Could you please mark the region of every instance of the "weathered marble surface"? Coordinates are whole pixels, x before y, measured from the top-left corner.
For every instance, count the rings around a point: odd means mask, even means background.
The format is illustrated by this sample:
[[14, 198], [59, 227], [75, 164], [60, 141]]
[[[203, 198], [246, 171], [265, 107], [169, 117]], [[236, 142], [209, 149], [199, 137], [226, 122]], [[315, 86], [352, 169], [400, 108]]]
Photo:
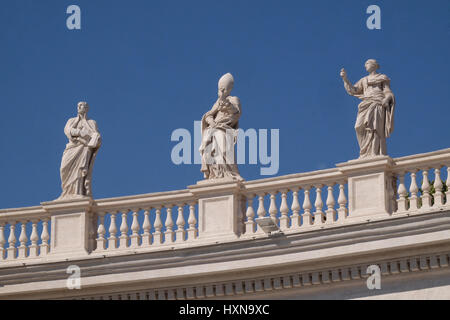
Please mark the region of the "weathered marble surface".
[[387, 155], [386, 138], [392, 134], [394, 127], [394, 120], [395, 98], [393, 93], [390, 88], [390, 79], [384, 74], [376, 73], [379, 66], [376, 60], [370, 59], [365, 62], [365, 67], [369, 75], [361, 79], [353, 86], [348, 79], [346, 71], [342, 68], [340, 75], [344, 82], [344, 86], [348, 94], [356, 97], [362, 100], [358, 107], [358, 113], [355, 125], [356, 134], [360, 148], [360, 158], [371, 157], [381, 155]]
[[65, 127], [64, 132], [69, 141], [64, 151], [61, 163], [60, 172], [61, 177], [62, 193], [58, 200], [74, 199], [88, 197], [92, 197], [92, 191], [91, 186], [93, 165], [98, 151], [101, 145], [101, 137], [96, 122], [86, 117], [90, 106], [85, 102], [78, 102], [78, 113], [77, 117], [69, 119]]
[[202, 163], [201, 170], [204, 174], [204, 178], [208, 180], [227, 178], [234, 180], [243, 180], [239, 173], [236, 162], [234, 149], [236, 144], [240, 118], [242, 113], [239, 97], [229, 96], [234, 85], [234, 78], [229, 72], [221, 77], [218, 84], [218, 98], [210, 111], [203, 115], [201, 123], [202, 137], [202, 142], [199, 150], [202, 158]]

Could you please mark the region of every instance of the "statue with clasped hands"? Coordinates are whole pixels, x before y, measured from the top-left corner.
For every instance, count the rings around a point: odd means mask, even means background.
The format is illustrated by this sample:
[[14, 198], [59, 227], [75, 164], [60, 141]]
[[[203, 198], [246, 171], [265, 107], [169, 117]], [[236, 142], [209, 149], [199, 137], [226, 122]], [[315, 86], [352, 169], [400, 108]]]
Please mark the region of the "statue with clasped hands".
[[94, 120], [88, 119], [87, 114], [90, 106], [85, 102], [78, 102], [78, 113], [77, 117], [69, 119], [64, 129], [64, 132], [69, 141], [64, 151], [61, 163], [60, 171], [62, 188], [62, 193], [58, 200], [73, 199], [79, 198], [92, 197], [91, 183], [92, 177], [92, 170], [97, 153], [101, 145], [101, 137], [96, 124]]

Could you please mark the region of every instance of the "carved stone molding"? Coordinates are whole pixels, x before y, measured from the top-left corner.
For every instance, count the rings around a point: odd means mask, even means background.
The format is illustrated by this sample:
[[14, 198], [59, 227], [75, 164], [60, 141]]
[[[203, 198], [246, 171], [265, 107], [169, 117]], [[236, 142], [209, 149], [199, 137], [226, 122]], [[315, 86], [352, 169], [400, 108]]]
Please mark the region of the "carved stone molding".
[[[275, 276], [256, 278], [251, 278], [243, 280], [224, 282], [199, 284], [195, 286], [189, 286], [165, 288], [155, 288], [130, 292], [126, 292], [80, 297], [75, 299], [110, 300], [166, 300], [205, 299], [209, 298], [216, 299], [241, 296], [251, 299], [253, 294], [272, 291], [323, 285], [345, 281], [352, 281], [364, 279], [370, 276], [366, 273], [367, 267], [371, 264], [360, 264], [324, 270], [286, 274]], [[407, 257], [393, 260], [379, 261], [371, 263], [380, 267], [382, 276], [389, 276], [403, 273], [418, 272], [449, 267], [450, 253], [437, 253], [437, 254]]]

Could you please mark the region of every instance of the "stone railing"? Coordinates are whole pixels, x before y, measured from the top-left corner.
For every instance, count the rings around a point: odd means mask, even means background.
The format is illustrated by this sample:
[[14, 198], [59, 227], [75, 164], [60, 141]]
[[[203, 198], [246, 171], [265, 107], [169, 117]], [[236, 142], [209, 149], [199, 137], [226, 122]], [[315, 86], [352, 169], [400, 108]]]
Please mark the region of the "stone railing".
[[291, 175], [275, 178], [245, 182], [245, 195], [247, 199], [246, 218], [244, 223], [245, 227], [245, 236], [263, 232], [257, 225], [256, 220], [269, 216], [282, 231], [298, 231], [344, 222], [348, 214], [345, 190], [347, 183], [347, 177], [337, 168], [308, 173]]
[[17, 260], [30, 259], [40, 257], [45, 257], [49, 254], [50, 248], [49, 242], [50, 238], [49, 226], [51, 217], [50, 214], [41, 207], [29, 207], [16, 209], [0, 210], [0, 261], [5, 260], [12, 261]]
[[[187, 190], [176, 191], [153, 194], [145, 196], [139, 196], [105, 199], [96, 201], [94, 210], [98, 217], [98, 221], [95, 226], [97, 231], [92, 241], [96, 240], [95, 252], [113, 251], [127, 249], [145, 248], [155, 246], [180, 244], [194, 241], [197, 237], [197, 218], [196, 209], [198, 200]], [[120, 224], [116, 221], [120, 218]]]
[[[78, 200], [45, 202], [35, 207], [0, 210], [0, 268], [22, 264], [43, 263], [47, 261], [70, 260], [178, 249], [189, 247], [236, 241], [244, 241], [259, 237], [267, 237], [275, 234], [260, 227], [269, 221], [278, 234], [288, 234], [389, 219], [394, 219], [414, 214], [426, 214], [450, 209], [448, 204], [450, 181], [449, 177], [450, 149], [394, 159], [384, 156], [363, 160], [353, 160], [339, 164], [335, 168], [244, 182], [225, 180], [212, 182], [202, 181], [183, 190], [96, 200], [87, 198]], [[422, 179], [418, 181], [419, 171]]]
[[450, 194], [449, 190], [450, 186], [450, 156], [449, 149], [429, 153], [421, 154], [399, 158], [395, 159], [395, 167], [392, 171], [397, 178], [396, 183], [398, 186], [396, 194], [396, 203], [394, 211], [394, 215], [401, 214], [408, 214], [440, 210], [447, 208], [447, 199], [450, 199]]

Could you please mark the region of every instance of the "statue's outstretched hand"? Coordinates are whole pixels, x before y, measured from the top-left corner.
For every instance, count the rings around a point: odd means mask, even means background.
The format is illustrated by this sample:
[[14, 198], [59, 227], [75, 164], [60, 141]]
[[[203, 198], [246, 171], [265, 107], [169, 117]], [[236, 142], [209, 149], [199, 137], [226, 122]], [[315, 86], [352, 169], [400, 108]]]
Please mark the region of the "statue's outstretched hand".
[[347, 74], [344, 68], [342, 68], [340, 72], [340, 74], [341, 78], [345, 80], [346, 78], [347, 80]]

